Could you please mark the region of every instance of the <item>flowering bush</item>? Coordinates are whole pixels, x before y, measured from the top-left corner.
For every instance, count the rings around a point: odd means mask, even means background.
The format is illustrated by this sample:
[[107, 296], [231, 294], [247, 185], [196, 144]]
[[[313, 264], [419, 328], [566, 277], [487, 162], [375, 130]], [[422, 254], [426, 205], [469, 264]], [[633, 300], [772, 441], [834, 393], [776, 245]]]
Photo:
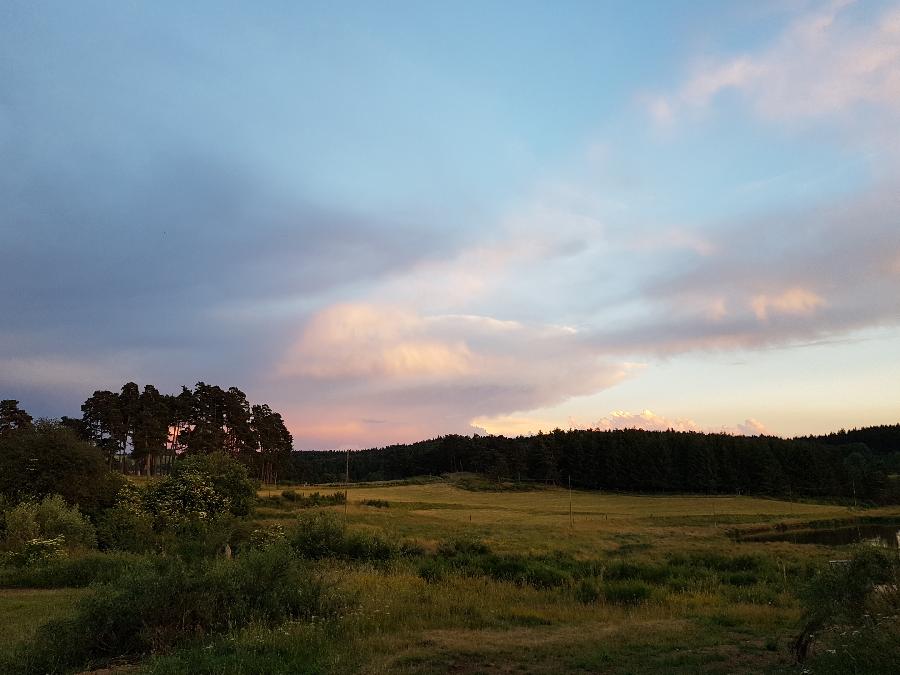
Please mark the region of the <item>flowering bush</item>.
[[286, 540], [286, 533], [284, 528], [280, 524], [275, 524], [270, 526], [257, 528], [252, 531], [250, 535], [250, 547], [258, 549], [265, 549], [282, 542]]
[[227, 496], [216, 489], [210, 476], [197, 470], [185, 470], [149, 486], [144, 497], [144, 503], [148, 511], [153, 515], [156, 526], [160, 529], [177, 526], [189, 521], [207, 521], [228, 512], [232, 502]]
[[[76, 506], [69, 507], [60, 495], [51, 495], [40, 501], [24, 501], [13, 507], [6, 510], [2, 515], [4, 523], [2, 546], [7, 550], [20, 554], [29, 547], [35, 551], [41, 548], [40, 544], [34, 542], [59, 540], [59, 547], [78, 548], [93, 548], [96, 544], [95, 529], [80, 512]], [[48, 544], [49, 550], [54, 546]]]
[[16, 562], [22, 565], [30, 565], [37, 564], [66, 557], [65, 542], [65, 535], [59, 535], [53, 538], [45, 539], [37, 538], [26, 541], [21, 550], [16, 555]]

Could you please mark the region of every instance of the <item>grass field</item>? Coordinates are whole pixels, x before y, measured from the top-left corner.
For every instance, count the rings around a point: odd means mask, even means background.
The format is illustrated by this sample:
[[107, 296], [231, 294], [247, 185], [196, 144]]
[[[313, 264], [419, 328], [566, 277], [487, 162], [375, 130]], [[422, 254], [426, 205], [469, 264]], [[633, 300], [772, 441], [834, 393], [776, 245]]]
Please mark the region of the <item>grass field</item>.
[[86, 592], [82, 589], [0, 589], [0, 650], [10, 649], [31, 638], [40, 626], [47, 621], [64, 616], [70, 611], [76, 600]]
[[[779, 582], [764, 581], [738, 588], [719, 583], [699, 584], [681, 591], [654, 588], [650, 601], [631, 606], [579, 602], [563, 589], [538, 589], [481, 578], [454, 578], [439, 584], [427, 584], [412, 570], [396, 567], [389, 571], [346, 568], [334, 571], [335, 581], [357, 593], [362, 603], [358, 614], [348, 624], [357, 657], [343, 660], [346, 669], [368, 672], [693, 672], [794, 671], [786, 643], [796, 632], [800, 611], [786, 570], [821, 564], [836, 554], [826, 547], [780, 543], [735, 543], [728, 532], [736, 528], [854, 517], [858, 512], [844, 506], [801, 503], [747, 497], [641, 496], [552, 489], [495, 492], [464, 490], [449, 482], [406, 485], [350, 486], [348, 506], [333, 508], [355, 526], [381, 529], [397, 538], [414, 539], [431, 551], [443, 540], [464, 537], [483, 539], [494, 551], [539, 556], [561, 551], [580, 558], [651, 565], [664, 564], [669, 557], [684, 553], [763, 556], [784, 572]], [[260, 519], [283, 523], [296, 515], [287, 503], [259, 508]], [[279, 495], [282, 490], [330, 492], [339, 488], [282, 487], [262, 491], [261, 496]], [[387, 508], [363, 505], [366, 500], [387, 501]], [[866, 513], [896, 514], [890, 508]]]
[[[786, 646], [798, 630], [801, 611], [795, 588], [810, 571], [847, 551], [824, 546], [734, 541], [732, 530], [856, 517], [862, 512], [843, 506], [736, 497], [618, 495], [550, 488], [490, 491], [455, 480], [350, 487], [347, 505], [301, 509], [281, 491], [332, 494], [340, 486], [287, 486], [261, 490], [256, 521], [290, 527], [300, 511], [330, 511], [347, 520], [351, 530], [383, 533], [390, 540], [416, 542], [421, 553], [378, 564], [328, 559], [317, 564], [328, 585], [352, 601], [336, 621], [289, 624], [273, 629], [251, 627], [206, 645], [152, 658], [137, 665], [138, 671], [152, 673], [362, 672], [367, 673], [670, 673], [799, 672]], [[442, 541], [481, 540], [495, 558], [560, 569], [571, 576], [558, 583], [522, 583], [475, 571], [431, 577], [423, 572], [423, 562], [443, 555]], [[81, 591], [65, 589], [57, 591], [0, 591], [0, 649], [27, 638], [44, 620], [64, 614]], [[866, 509], [865, 515], [900, 516], [900, 509]]]

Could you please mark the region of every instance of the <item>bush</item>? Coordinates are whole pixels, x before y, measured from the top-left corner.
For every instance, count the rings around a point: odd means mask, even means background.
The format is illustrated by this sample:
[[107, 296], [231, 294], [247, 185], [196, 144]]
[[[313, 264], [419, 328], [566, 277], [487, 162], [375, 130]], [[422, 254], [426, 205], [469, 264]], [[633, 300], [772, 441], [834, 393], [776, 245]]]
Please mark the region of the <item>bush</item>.
[[144, 503], [154, 519], [154, 525], [157, 530], [176, 527], [185, 523], [210, 520], [229, 511], [231, 504], [228, 497], [216, 489], [210, 476], [192, 467], [183, 468], [177, 473], [150, 485], [145, 494]]
[[120, 577], [129, 566], [148, 563], [151, 559], [147, 557], [124, 553], [108, 553], [90, 552], [83, 555], [59, 558], [25, 566], [0, 568], [0, 588], [67, 588], [84, 587], [96, 582], [107, 583]]
[[259, 549], [265, 549], [275, 545], [279, 545], [286, 541], [286, 534], [284, 529], [280, 524], [257, 528], [250, 533], [249, 543], [251, 547]]
[[308, 514], [301, 514], [298, 518], [298, 524], [290, 538], [291, 547], [302, 557], [316, 559], [336, 555], [341, 552], [346, 531], [346, 525], [336, 514], [329, 512], [316, 512]]
[[808, 656], [814, 640], [821, 636], [827, 638], [830, 633], [840, 632], [841, 638], [830, 653], [819, 655], [816, 660], [816, 672], [820, 661], [835, 668], [835, 672], [890, 672], [900, 660], [900, 625], [897, 618], [900, 613], [900, 559], [895, 551], [871, 547], [862, 547], [855, 552], [847, 564], [832, 564], [820, 570], [801, 591], [801, 599], [805, 607], [804, 628], [791, 645], [799, 662]]
[[450, 571], [469, 576], [486, 576], [496, 580], [530, 585], [539, 588], [551, 588], [566, 585], [572, 582], [574, 572], [580, 565], [570, 558], [562, 557], [533, 557], [492, 553], [489, 547], [480, 540], [463, 538], [442, 542], [432, 562], [427, 563], [420, 568], [420, 576], [430, 581], [442, 580]]
[[281, 493], [282, 498], [302, 508], [306, 508], [326, 506], [342, 505], [346, 503], [346, 492], [337, 492], [330, 494], [321, 494], [317, 491], [307, 495], [302, 494], [292, 490], [286, 490]]
[[[97, 545], [94, 528], [75, 506], [69, 507], [60, 495], [46, 496], [41, 502], [25, 501], [3, 512], [4, 529], [3, 546], [6, 550], [21, 553], [30, 546], [33, 554], [40, 546], [33, 542], [42, 541], [56, 541], [60, 548], [91, 548]], [[51, 549], [56, 545], [48, 545]]]
[[155, 535], [152, 516], [146, 511], [130, 508], [123, 504], [118, 504], [103, 513], [99, 518], [97, 524], [97, 537], [98, 545], [101, 550], [114, 550], [127, 551], [139, 553], [152, 550], [155, 543]]
[[224, 514], [209, 520], [187, 520], [176, 524], [156, 534], [157, 546], [162, 552], [176, 556], [187, 562], [197, 562], [223, 554], [225, 547], [233, 542], [237, 524], [232, 516]]
[[490, 553], [490, 549], [485, 543], [480, 540], [472, 538], [460, 538], [441, 542], [438, 548], [438, 554], [446, 557], [450, 557], [460, 555], [481, 555]]
[[232, 515], [239, 516], [249, 515], [256, 496], [256, 484], [250, 478], [245, 466], [225, 453], [218, 452], [205, 455], [194, 455], [177, 461], [170, 477], [177, 480], [183, 475], [195, 472], [207, 477], [215, 491], [227, 500], [227, 509]]
[[348, 558], [354, 560], [380, 562], [388, 561], [398, 556], [399, 552], [398, 548], [377, 532], [368, 531], [358, 532], [351, 533], [345, 537], [343, 544], [343, 554]]
[[36, 422], [33, 429], [0, 436], [0, 493], [10, 504], [28, 500], [39, 500], [51, 494], [61, 495], [66, 503], [78, 505], [83, 513], [93, 516], [114, 503], [116, 493], [125, 479], [120, 475], [109, 471], [102, 452], [94, 446], [80, 439], [70, 430], [56, 422]]
[[378, 508], [390, 508], [390, 502], [386, 500], [378, 499], [368, 499], [362, 501], [361, 504], [367, 506]]
[[429, 583], [437, 583], [442, 581], [447, 578], [451, 570], [445, 560], [438, 558], [429, 558], [419, 567], [419, 576]]
[[576, 586], [574, 593], [576, 600], [584, 604], [592, 604], [598, 602], [602, 596], [597, 584], [590, 580], [584, 579]]
[[33, 641], [17, 655], [14, 672], [31, 673], [58, 672], [74, 668], [95, 667], [116, 658], [136, 656], [160, 651], [254, 623], [269, 625], [289, 620], [331, 614], [336, 608], [335, 600], [326, 595], [320, 582], [308, 574], [285, 546], [251, 550], [233, 560], [218, 559], [194, 570], [174, 558], [159, 566], [141, 565], [131, 567], [115, 582], [96, 586], [96, 591], [80, 600], [71, 618], [51, 622], [42, 627]]
[[354, 560], [381, 562], [395, 558], [401, 553], [400, 548], [376, 532], [347, 532], [346, 526], [341, 518], [332, 512], [325, 511], [302, 514], [298, 517], [298, 525], [290, 537], [290, 545], [302, 558], [317, 559], [328, 557], [341, 557]]
[[604, 584], [603, 591], [603, 596], [606, 601], [613, 604], [636, 605], [648, 600], [651, 596], [652, 592], [652, 587], [644, 582], [631, 580], [629, 581], [611, 581]]

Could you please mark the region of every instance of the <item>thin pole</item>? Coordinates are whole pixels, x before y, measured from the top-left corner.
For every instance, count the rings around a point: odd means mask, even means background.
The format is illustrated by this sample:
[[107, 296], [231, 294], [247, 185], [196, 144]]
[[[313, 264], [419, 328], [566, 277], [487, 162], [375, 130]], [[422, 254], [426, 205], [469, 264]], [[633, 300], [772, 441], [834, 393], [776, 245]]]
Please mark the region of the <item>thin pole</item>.
[[571, 478], [569, 474], [568, 479], [569, 503], [570, 528], [574, 528], [574, 522], [572, 501]]
[[349, 494], [349, 467], [350, 451], [347, 447], [346, 460], [345, 489], [345, 520], [347, 517], [348, 512]]

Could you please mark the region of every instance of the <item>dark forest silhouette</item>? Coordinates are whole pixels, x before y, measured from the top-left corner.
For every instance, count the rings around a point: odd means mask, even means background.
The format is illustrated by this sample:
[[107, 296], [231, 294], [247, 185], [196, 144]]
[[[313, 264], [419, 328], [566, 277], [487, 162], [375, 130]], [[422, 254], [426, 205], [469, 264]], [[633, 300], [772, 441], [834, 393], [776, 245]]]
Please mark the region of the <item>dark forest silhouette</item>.
[[[825, 435], [788, 439], [772, 436], [739, 436], [720, 433], [626, 430], [561, 430], [520, 437], [448, 435], [415, 443], [353, 451], [349, 464], [350, 481], [392, 480], [459, 472], [480, 473], [496, 481], [568, 484], [579, 488], [642, 492], [686, 492], [712, 494], [749, 494], [820, 499], [833, 498], [870, 502], [900, 502], [895, 474], [900, 470], [900, 424], [842, 431]], [[169, 472], [176, 457], [223, 452], [243, 462], [258, 479], [316, 483], [342, 481], [347, 477], [348, 455], [345, 451], [293, 451], [292, 438], [280, 415], [267, 405], [252, 405], [241, 390], [200, 383], [175, 395], [161, 394], [152, 384], [141, 389], [130, 381], [117, 392], [98, 390], [82, 405], [82, 418], [63, 417], [58, 424], [99, 449], [108, 467], [121, 471], [149, 475]], [[0, 401], [0, 435], [31, 428], [32, 418], [12, 400]]]

